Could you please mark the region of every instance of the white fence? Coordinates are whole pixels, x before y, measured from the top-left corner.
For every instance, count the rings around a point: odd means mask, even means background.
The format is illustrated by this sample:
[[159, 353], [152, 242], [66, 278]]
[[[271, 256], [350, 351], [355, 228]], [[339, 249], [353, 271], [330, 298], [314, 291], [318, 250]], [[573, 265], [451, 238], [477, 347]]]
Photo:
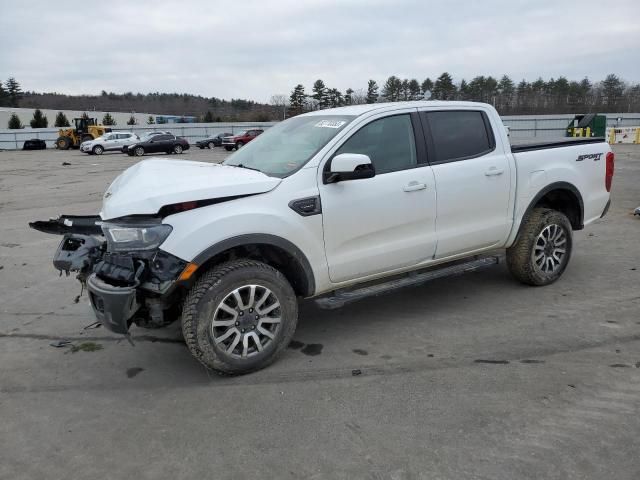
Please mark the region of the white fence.
[[[207, 123], [163, 124], [136, 126], [121, 126], [111, 127], [115, 131], [129, 131], [137, 133], [139, 136], [147, 132], [160, 131], [168, 131], [178, 136], [183, 137], [192, 145], [196, 142], [221, 133], [230, 133], [234, 134], [243, 130], [257, 128], [265, 129], [275, 124], [275, 122], [245, 122], [243, 123]], [[9, 150], [22, 149], [23, 143], [27, 140], [36, 138], [44, 140], [49, 148], [55, 148], [55, 141], [58, 137], [58, 128], [28, 129], [19, 129], [21, 130], [0, 129], [0, 150]]]
[[[510, 136], [512, 143], [521, 143], [539, 140], [550, 140], [564, 137], [569, 122], [574, 118], [573, 114], [557, 115], [502, 116], [503, 123], [510, 128]], [[112, 130], [123, 131], [131, 131], [140, 134], [153, 131], [169, 131], [176, 135], [186, 138], [191, 144], [219, 133], [233, 133], [252, 128], [266, 128], [273, 126], [276, 122], [245, 122], [243, 123], [209, 123], [187, 124], [166, 124], [135, 126], [116, 126]], [[20, 130], [0, 129], [0, 150], [21, 149], [25, 140], [36, 138], [45, 140], [48, 148], [53, 148], [58, 135], [58, 128], [36, 129], [27, 128]], [[607, 127], [628, 127], [640, 125], [640, 113], [607, 113]]]

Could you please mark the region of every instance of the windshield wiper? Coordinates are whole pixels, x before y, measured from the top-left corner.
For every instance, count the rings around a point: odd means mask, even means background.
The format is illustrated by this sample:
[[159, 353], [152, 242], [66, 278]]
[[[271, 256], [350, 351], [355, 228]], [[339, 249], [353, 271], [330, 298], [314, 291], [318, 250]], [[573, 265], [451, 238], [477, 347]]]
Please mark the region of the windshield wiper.
[[239, 164], [235, 165], [232, 165], [241, 168], [248, 169], [260, 172], [262, 173], [262, 171], [260, 169], [243, 165], [244, 164]]

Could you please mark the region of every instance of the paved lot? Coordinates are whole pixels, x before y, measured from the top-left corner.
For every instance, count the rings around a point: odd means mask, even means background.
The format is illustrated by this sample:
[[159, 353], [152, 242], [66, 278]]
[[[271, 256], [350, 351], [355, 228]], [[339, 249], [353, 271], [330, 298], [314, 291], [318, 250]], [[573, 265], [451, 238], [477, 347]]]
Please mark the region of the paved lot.
[[[552, 287], [533, 288], [514, 283], [503, 266], [357, 303], [334, 312], [320, 311], [311, 302], [303, 304], [296, 341], [276, 365], [253, 375], [228, 379], [209, 376], [188, 353], [177, 326], [164, 331], [134, 330], [135, 347], [101, 329], [83, 330], [94, 321], [85, 295], [74, 304], [80, 286], [73, 278], [59, 278], [50, 263], [59, 239], [29, 230], [26, 222], [58, 215], [98, 212], [103, 190], [117, 174], [136, 160], [119, 154], [91, 157], [75, 152], [0, 152], [0, 479], [63, 478], [157, 478], [468, 479], [640, 479], [640, 219], [630, 214], [640, 203], [640, 146], [618, 146], [612, 208], [605, 219], [575, 236], [575, 254], [565, 276]], [[219, 162], [227, 152], [195, 149], [180, 157]], [[64, 338], [89, 351], [50, 347], [50, 343]]]

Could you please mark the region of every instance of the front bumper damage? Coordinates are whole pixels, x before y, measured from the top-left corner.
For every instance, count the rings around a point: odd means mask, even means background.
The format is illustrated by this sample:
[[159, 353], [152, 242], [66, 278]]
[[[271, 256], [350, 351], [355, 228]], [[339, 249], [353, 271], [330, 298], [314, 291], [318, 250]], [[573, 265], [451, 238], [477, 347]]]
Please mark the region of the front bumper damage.
[[110, 331], [120, 334], [127, 334], [132, 323], [144, 328], [158, 328], [170, 324], [179, 317], [179, 309], [184, 291], [178, 279], [188, 263], [161, 250], [130, 252], [109, 252], [101, 230], [99, 217], [79, 217], [63, 216], [58, 219], [31, 223], [31, 228], [48, 233], [65, 234], [54, 256], [53, 266], [62, 273], [76, 272], [76, 277], [87, 290], [91, 306], [97, 319]]

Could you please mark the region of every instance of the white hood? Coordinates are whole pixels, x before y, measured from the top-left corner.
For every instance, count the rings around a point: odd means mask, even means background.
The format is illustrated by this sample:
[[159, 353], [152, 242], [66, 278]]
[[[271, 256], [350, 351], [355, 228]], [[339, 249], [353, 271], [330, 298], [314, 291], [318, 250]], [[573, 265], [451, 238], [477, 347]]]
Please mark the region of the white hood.
[[280, 183], [281, 179], [268, 176], [260, 172], [243, 168], [200, 162], [151, 158], [140, 162], [130, 167], [117, 177], [109, 187], [104, 196], [101, 214], [103, 221], [130, 215], [145, 215], [156, 214], [162, 206], [183, 202], [261, 193], [272, 190]]

